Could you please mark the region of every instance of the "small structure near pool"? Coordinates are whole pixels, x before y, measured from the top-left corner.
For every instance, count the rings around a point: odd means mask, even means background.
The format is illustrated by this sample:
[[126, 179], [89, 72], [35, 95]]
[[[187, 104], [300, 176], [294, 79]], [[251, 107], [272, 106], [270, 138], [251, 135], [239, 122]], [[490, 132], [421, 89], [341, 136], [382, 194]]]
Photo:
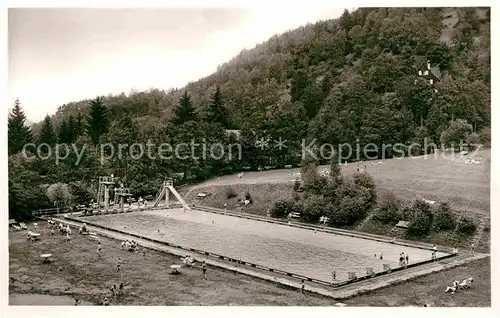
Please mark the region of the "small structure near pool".
[[409, 222], [400, 220], [396, 225], [397, 228], [401, 228], [408, 229], [409, 225]]
[[203, 192], [199, 192], [198, 194], [197, 192], [196, 198], [200, 199], [204, 199], [207, 195], [208, 197], [208, 193]]

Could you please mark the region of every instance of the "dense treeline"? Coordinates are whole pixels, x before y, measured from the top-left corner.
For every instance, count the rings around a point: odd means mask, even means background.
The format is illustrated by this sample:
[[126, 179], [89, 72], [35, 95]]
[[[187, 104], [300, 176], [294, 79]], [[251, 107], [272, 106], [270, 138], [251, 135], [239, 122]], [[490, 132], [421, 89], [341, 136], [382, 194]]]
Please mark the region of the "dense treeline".
[[[26, 118], [18, 100], [9, 118], [9, 194], [17, 203], [11, 203], [10, 216], [26, 215], [29, 209], [49, 204], [44, 195], [39, 204], [29, 199], [45, 192], [49, 185], [61, 182], [69, 185], [69, 191], [59, 191], [65, 202], [86, 201], [96, 190], [89, 186], [101, 175], [114, 174], [122, 178], [136, 195], [154, 194], [164, 177], [175, 176], [178, 184], [192, 182], [221, 174], [264, 166], [281, 166], [300, 163], [301, 141], [338, 144], [390, 144], [432, 143], [448, 146], [464, 138], [469, 144], [489, 142], [490, 108], [490, 34], [489, 9], [391, 8], [362, 8], [350, 13], [346, 11], [339, 19], [322, 21], [276, 36], [250, 50], [245, 50], [210, 76], [188, 84], [185, 88], [162, 91], [158, 89], [104, 96], [89, 100], [74, 102], [61, 106], [55, 114], [30, 128], [26, 127]], [[196, 147], [196, 156], [184, 159], [160, 157], [154, 147], [155, 156], [140, 155], [141, 149], [134, 147], [125, 149], [118, 155], [118, 144], [171, 144], [189, 143], [193, 140], [197, 143], [207, 142], [208, 148]], [[22, 146], [30, 142], [39, 145], [68, 144], [67, 158], [59, 162], [19, 156]], [[211, 144], [224, 144], [223, 157], [207, 156]], [[432, 68], [433, 82], [418, 73], [426, 70], [428, 60]], [[269, 141], [269, 147], [255, 147], [255, 141], [261, 139]], [[394, 155], [380, 146], [375, 155]], [[237, 140], [241, 146], [241, 161], [236, 148], [231, 147]], [[285, 147], [274, 147], [281, 138], [286, 141]], [[190, 149], [182, 148], [179, 155], [190, 154]], [[46, 147], [41, 149], [42, 155], [49, 155]], [[419, 147], [417, 154], [430, 150]], [[225, 133], [235, 129], [239, 130], [238, 134]], [[82, 156], [73, 149], [84, 150]]]

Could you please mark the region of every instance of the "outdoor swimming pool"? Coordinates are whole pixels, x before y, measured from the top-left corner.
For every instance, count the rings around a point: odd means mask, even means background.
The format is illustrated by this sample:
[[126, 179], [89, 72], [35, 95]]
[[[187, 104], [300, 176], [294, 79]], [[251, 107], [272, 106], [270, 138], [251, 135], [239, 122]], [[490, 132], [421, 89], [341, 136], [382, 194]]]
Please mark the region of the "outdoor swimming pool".
[[[194, 248], [297, 274], [326, 281], [331, 281], [331, 272], [336, 271], [338, 280], [346, 280], [349, 272], [356, 272], [358, 276], [366, 275], [366, 267], [372, 267], [375, 272], [383, 271], [383, 264], [390, 264], [393, 269], [398, 266], [400, 252], [408, 253], [410, 263], [423, 261], [431, 259], [431, 251], [372, 240], [320, 232], [294, 227], [195, 210], [185, 212], [181, 209], [161, 210], [92, 216], [83, 218], [98, 224], [111, 228], [180, 245], [187, 248]], [[447, 254], [437, 253], [438, 258]], [[383, 260], [378, 257], [382, 252]]]

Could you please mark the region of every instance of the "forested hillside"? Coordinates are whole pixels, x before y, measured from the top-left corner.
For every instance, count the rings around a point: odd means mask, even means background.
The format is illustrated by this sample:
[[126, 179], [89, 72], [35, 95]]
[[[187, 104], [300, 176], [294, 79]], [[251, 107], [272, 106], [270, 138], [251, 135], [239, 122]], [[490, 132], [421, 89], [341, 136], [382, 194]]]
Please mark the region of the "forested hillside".
[[[59, 182], [67, 184], [73, 194], [67, 201], [86, 201], [91, 196], [89, 184], [99, 176], [113, 173], [125, 179], [128, 186], [138, 195], [154, 193], [164, 177], [182, 172], [179, 182], [190, 182], [247, 168], [255, 169], [264, 165], [281, 166], [300, 163], [301, 158], [297, 155], [303, 139], [334, 144], [395, 144], [422, 143], [426, 139], [445, 146], [464, 138], [470, 143], [489, 142], [490, 108], [490, 10], [473, 8], [361, 8], [350, 13], [346, 11], [339, 19], [316, 22], [274, 37], [250, 50], [245, 50], [207, 77], [188, 84], [185, 88], [166, 91], [158, 89], [114, 95], [73, 102], [60, 106], [56, 114], [33, 126], [31, 131], [22, 128], [25, 118], [18, 104], [9, 117], [9, 194], [11, 215], [27, 214], [30, 209], [49, 204], [48, 199], [41, 200], [39, 187]], [[190, 141], [231, 144], [236, 141], [237, 136], [225, 134], [223, 129], [239, 129], [243, 152], [242, 160], [203, 158], [200, 150], [200, 158], [178, 159], [149, 158], [145, 156], [136, 160], [132, 153], [126, 153], [119, 158], [108, 153], [105, 161], [100, 157], [101, 144], [166, 143], [173, 144]], [[74, 153], [57, 165], [54, 160], [26, 159], [17, 154], [22, 148], [22, 142], [30, 139], [38, 143], [73, 143], [87, 150], [77, 165]], [[287, 148], [255, 149], [255, 140], [262, 137], [288, 140]], [[379, 155], [391, 156], [390, 150], [382, 155], [380, 146]]]

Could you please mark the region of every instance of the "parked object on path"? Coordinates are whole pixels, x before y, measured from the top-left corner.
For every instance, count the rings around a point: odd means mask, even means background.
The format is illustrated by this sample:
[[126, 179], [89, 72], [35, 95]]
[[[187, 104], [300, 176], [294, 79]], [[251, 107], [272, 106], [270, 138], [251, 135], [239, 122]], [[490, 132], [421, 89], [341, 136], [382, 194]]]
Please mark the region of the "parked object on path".
[[39, 240], [40, 236], [40, 233], [36, 233], [31, 231], [28, 231], [27, 239], [31, 241], [35, 241]]
[[173, 264], [175, 265], [171, 265], [170, 268], [173, 270], [171, 274], [178, 275], [176, 274], [180, 274], [179, 268], [180, 270], [181, 266], [182, 265]]
[[52, 256], [52, 254], [44, 254], [40, 255], [40, 256], [42, 260], [42, 263], [48, 263], [52, 260], [50, 259]]
[[445, 291], [445, 293], [449, 293], [454, 294], [458, 289], [456, 287], [448, 286], [447, 287]]
[[458, 286], [459, 289], [469, 289], [471, 286], [472, 281], [473, 283], [473, 278], [471, 277], [472, 278], [468, 278], [462, 281], [462, 283], [459, 283]]
[[90, 234], [89, 233], [87, 230], [87, 226], [86, 223], [82, 223], [84, 224], [79, 228], [79, 234], [86, 235]]

